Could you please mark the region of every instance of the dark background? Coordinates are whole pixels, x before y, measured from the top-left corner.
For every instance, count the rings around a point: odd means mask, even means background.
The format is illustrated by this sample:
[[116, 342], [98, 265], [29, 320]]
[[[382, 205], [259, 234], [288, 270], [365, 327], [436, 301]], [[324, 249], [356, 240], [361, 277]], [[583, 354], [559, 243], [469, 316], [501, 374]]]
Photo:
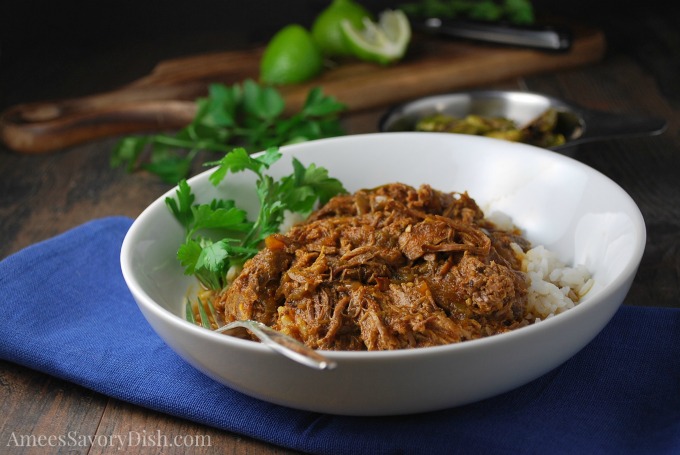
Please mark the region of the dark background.
[[[269, 37], [285, 24], [297, 22], [308, 27], [316, 16], [331, 0], [259, 0], [237, 1], [228, 0], [162, 1], [103, 0], [99, 1], [5, 0], [0, 3], [0, 109], [24, 102], [85, 95], [118, 87], [149, 73], [158, 60], [265, 43]], [[534, 6], [539, 16], [564, 18], [599, 27], [605, 31], [610, 46], [621, 46], [634, 49], [637, 58], [654, 62], [660, 55], [676, 63], [650, 67], [666, 96], [680, 104], [676, 87], [680, 70], [680, 60], [658, 36], [664, 36], [664, 28], [680, 27], [680, 9], [677, 2], [659, 1], [586, 1], [582, 0], [560, 1], [534, 0]], [[649, 13], [637, 29], [620, 25], [618, 18], [643, 8]], [[382, 0], [363, 0], [363, 4], [375, 12], [402, 3]]]

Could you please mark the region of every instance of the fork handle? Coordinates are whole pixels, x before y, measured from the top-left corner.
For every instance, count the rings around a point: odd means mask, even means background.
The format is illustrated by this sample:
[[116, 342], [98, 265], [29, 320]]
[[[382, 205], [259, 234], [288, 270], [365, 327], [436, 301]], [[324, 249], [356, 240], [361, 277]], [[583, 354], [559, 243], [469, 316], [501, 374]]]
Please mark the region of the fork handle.
[[306, 345], [291, 337], [275, 330], [268, 326], [257, 321], [249, 320], [245, 321], [233, 321], [215, 331], [223, 333], [238, 327], [245, 328], [255, 335], [261, 342], [277, 352], [297, 362], [310, 367], [321, 370], [332, 369], [336, 367], [336, 362], [332, 361]]

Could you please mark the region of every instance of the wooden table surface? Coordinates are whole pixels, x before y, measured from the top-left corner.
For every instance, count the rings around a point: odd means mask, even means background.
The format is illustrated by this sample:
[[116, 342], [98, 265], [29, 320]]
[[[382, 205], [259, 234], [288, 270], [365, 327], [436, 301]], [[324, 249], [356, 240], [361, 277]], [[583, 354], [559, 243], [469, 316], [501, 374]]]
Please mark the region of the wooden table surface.
[[[603, 61], [579, 68], [509, 80], [485, 87], [537, 91], [598, 109], [663, 117], [668, 120], [668, 130], [660, 136], [619, 139], [579, 146], [574, 157], [609, 176], [629, 193], [642, 210], [648, 230], [647, 246], [639, 271], [625, 304], [680, 308], [680, 60], [680, 8], [670, 2], [647, 2], [644, 8], [635, 2], [572, 2], [562, 13], [589, 21], [606, 32], [608, 47]], [[82, 95], [114, 88], [148, 72], [154, 62], [170, 57], [240, 45], [261, 38], [294, 15], [292, 8], [285, 17], [272, 15], [249, 31], [221, 25], [213, 16], [227, 13], [219, 11], [201, 16], [205, 28], [184, 26], [181, 17], [171, 17], [166, 5], [156, 20], [169, 22], [173, 27], [143, 21], [156, 16], [152, 6], [115, 14], [99, 28], [92, 21], [103, 14], [85, 11], [70, 24], [63, 14], [54, 19], [51, 3], [45, 2], [46, 13], [36, 24], [27, 18], [28, 8], [17, 4], [14, 23], [4, 29], [0, 71], [0, 109], [22, 102]], [[152, 176], [109, 168], [108, 160], [115, 138], [90, 143], [49, 155], [27, 156], [0, 149], [0, 258], [95, 218], [113, 215], [134, 216], [170, 187]], [[87, 435], [126, 434], [130, 431], [209, 436], [211, 445], [191, 448], [193, 453], [281, 454], [287, 450], [127, 404], [12, 363], [0, 362], [0, 452], [4, 453], [11, 434], [63, 435], [73, 431]], [[377, 120], [385, 109], [374, 109], [345, 117], [348, 133], [376, 132]], [[105, 453], [117, 451], [116, 447], [82, 447], [68, 453]], [[319, 7], [312, 2], [298, 2], [301, 18]], [[48, 453], [54, 450], [13, 447], [9, 453]], [[128, 446], [126, 453], [146, 453], [149, 448]], [[156, 453], [184, 453], [179, 451], [154, 449]], [[174, 16], [191, 15], [178, 9]], [[125, 38], [111, 39], [110, 34], [121, 34]], [[118, 22], [121, 16], [129, 18], [127, 23]], [[39, 34], [29, 27], [43, 27]], [[86, 34], [95, 38], [82, 42]]]

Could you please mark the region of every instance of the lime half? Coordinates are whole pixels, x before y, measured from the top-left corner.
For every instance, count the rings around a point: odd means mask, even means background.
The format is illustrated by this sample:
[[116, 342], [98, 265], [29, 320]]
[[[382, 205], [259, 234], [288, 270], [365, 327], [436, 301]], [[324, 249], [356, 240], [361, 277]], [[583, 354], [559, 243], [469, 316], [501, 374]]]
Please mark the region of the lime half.
[[381, 13], [377, 23], [367, 18], [363, 18], [363, 28], [356, 27], [348, 20], [342, 21], [341, 28], [347, 44], [355, 56], [363, 60], [375, 62], [385, 65], [399, 60], [404, 56], [411, 38], [411, 28], [407, 16], [400, 10], [388, 10]]
[[362, 23], [364, 17], [372, 18], [369, 11], [361, 5], [353, 0], [333, 0], [331, 4], [319, 14], [312, 25], [311, 32], [315, 40], [325, 55], [332, 56], [344, 56], [353, 55], [351, 49], [349, 49], [343, 35], [341, 28], [341, 21], [347, 20], [357, 27], [361, 27]]

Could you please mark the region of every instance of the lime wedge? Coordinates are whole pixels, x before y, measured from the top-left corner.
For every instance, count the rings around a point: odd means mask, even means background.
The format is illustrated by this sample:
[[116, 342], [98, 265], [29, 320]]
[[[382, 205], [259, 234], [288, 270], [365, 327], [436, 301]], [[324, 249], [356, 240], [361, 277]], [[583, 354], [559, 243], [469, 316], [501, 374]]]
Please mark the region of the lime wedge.
[[332, 57], [353, 55], [351, 49], [349, 49], [341, 30], [341, 22], [346, 19], [356, 26], [360, 28], [364, 17], [372, 17], [369, 11], [360, 4], [353, 0], [333, 0], [331, 4], [319, 14], [312, 25], [311, 32], [315, 40], [325, 55]]
[[341, 30], [348, 46], [354, 55], [363, 60], [375, 62], [384, 65], [398, 61], [404, 56], [411, 38], [411, 27], [406, 15], [400, 10], [386, 10], [380, 14], [377, 23], [367, 18], [363, 18], [363, 28], [355, 27], [348, 19], [341, 22]]

